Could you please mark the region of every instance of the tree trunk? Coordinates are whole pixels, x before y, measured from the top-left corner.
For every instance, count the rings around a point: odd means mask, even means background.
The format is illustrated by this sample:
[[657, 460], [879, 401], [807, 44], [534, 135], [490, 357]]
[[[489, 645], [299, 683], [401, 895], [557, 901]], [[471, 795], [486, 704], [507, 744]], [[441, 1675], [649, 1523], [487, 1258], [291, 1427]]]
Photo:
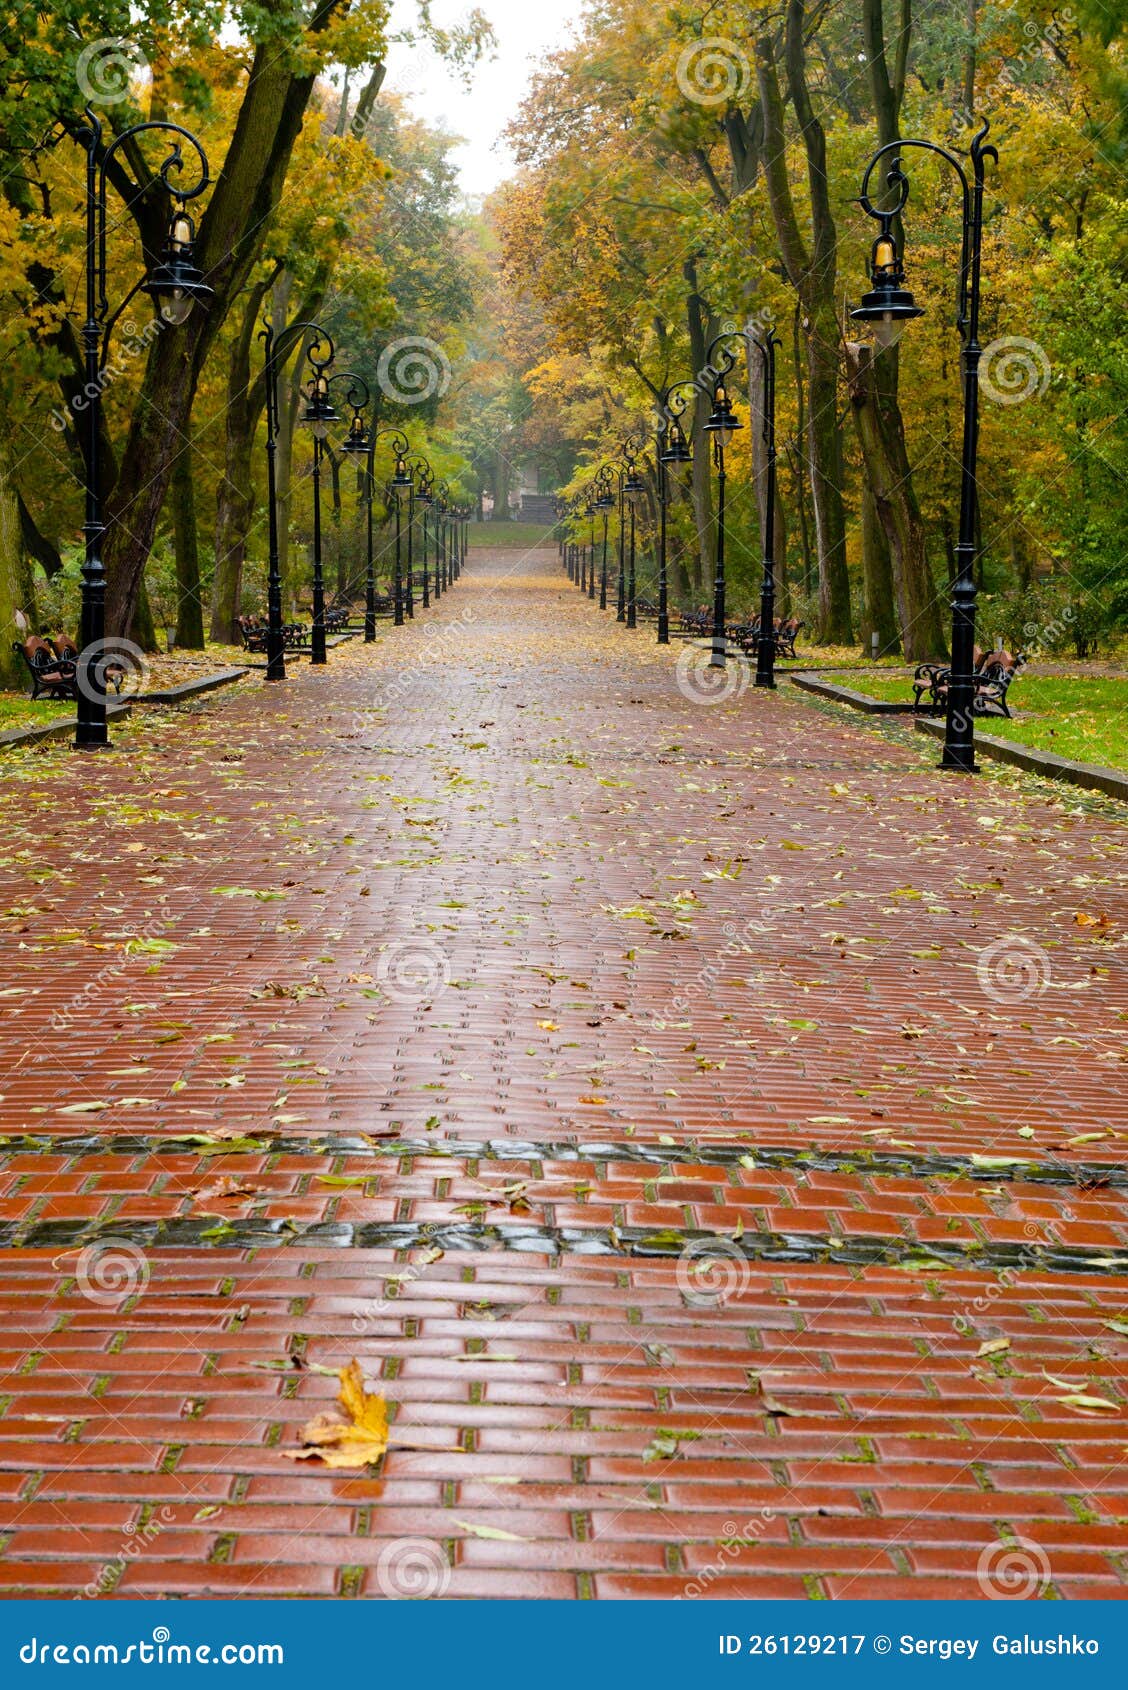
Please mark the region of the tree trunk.
[[253, 441], [265, 397], [262, 379], [252, 379], [251, 352], [257, 331], [260, 311], [270, 282], [263, 281], [250, 288], [239, 333], [232, 346], [229, 361], [225, 418], [225, 451], [224, 472], [218, 483], [215, 537], [215, 561], [210, 610], [210, 638], [223, 643], [237, 643], [236, 619], [241, 610], [242, 582], [248, 536], [253, 512]]
[[[712, 438], [703, 427], [711, 411], [711, 395], [702, 382], [694, 397], [693, 408], [691, 486], [697, 548], [692, 558], [684, 560], [692, 578], [692, 591], [695, 596], [701, 594], [713, 575], [716, 532], [712, 492]], [[713, 324], [712, 312], [698, 290], [697, 256], [691, 256], [683, 265], [683, 275], [689, 286], [686, 302], [687, 322], [692, 370], [696, 376], [705, 369], [709, 340]]]
[[860, 636], [863, 656], [870, 656], [873, 637], [876, 633], [878, 650], [885, 656], [899, 653], [901, 648], [894, 602], [892, 566], [889, 543], [879, 515], [873, 492], [867, 482], [862, 491], [861, 521], [864, 603]]
[[204, 650], [205, 644], [193, 467], [190, 444], [186, 441], [174, 463], [170, 483], [170, 511], [173, 529], [177, 584], [177, 613], [175, 640], [177, 646], [194, 650]]
[[[116, 486], [107, 503], [107, 528], [104, 549], [108, 579], [107, 628], [112, 635], [128, 633], [179, 440], [189, 414], [201, 370], [233, 300], [246, 284], [260, 250], [262, 239], [281, 194], [292, 153], [315, 82], [313, 70], [298, 74], [273, 37], [257, 44], [235, 128], [199, 226], [198, 259], [215, 292], [207, 309], [197, 308], [183, 326], [163, 329], [151, 342], [145, 373], [131, 419]], [[333, 21], [342, 0], [322, 0], [308, 28], [318, 34]]]
[[897, 613], [906, 658], [916, 661], [938, 655], [944, 648], [939, 605], [927, 562], [924, 526], [908, 466], [900, 408], [888, 408], [875, 376], [875, 355], [869, 344], [849, 343], [846, 348], [851, 404], [870, 488], [889, 546]]
[[783, 103], [772, 38], [761, 36], [756, 47], [757, 76], [764, 123], [763, 168], [771, 211], [785, 271], [802, 304], [807, 359], [807, 455], [819, 572], [817, 639], [825, 643], [849, 643], [852, 638], [849, 583], [845, 554], [846, 523], [842, 494], [842, 452], [838, 405], [838, 331], [835, 300], [837, 239], [827, 180], [825, 134], [811, 104], [805, 76], [805, 7], [802, 0], [787, 0], [786, 65], [789, 92], [804, 142], [811, 210], [811, 246], [809, 252], [800, 230], [790, 186]]
[[28, 678], [22, 662], [12, 650], [12, 643], [25, 637], [15, 622], [15, 611], [21, 611], [27, 616], [29, 631], [35, 631], [36, 619], [31, 571], [27, 564], [21, 538], [18, 495], [10, 479], [7, 446], [0, 439], [0, 684], [11, 687], [23, 687]]

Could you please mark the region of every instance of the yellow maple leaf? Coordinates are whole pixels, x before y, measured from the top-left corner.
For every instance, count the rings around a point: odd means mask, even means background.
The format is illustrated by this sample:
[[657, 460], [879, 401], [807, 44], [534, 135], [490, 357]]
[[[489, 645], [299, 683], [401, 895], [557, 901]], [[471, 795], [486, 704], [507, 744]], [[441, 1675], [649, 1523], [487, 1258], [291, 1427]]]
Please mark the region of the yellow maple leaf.
[[379, 1460], [386, 1452], [388, 1441], [387, 1406], [384, 1397], [365, 1391], [361, 1367], [355, 1357], [339, 1374], [338, 1402], [348, 1419], [342, 1420], [330, 1412], [323, 1412], [305, 1424], [301, 1430], [302, 1448], [284, 1452], [289, 1458], [297, 1460], [318, 1459], [329, 1467], [352, 1469], [367, 1466]]

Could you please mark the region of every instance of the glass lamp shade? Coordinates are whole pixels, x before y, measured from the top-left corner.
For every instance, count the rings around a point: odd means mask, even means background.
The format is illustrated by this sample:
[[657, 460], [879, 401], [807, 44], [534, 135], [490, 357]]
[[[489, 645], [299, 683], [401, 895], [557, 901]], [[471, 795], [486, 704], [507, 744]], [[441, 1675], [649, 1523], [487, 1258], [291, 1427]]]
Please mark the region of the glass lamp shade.
[[674, 420], [669, 427], [665, 446], [660, 455], [662, 462], [666, 464], [688, 463], [692, 461], [692, 454], [680, 423]]
[[893, 237], [887, 229], [883, 229], [874, 242], [871, 257], [871, 288], [850, 314], [852, 319], [872, 324], [877, 345], [885, 349], [896, 343], [907, 322], [923, 314], [922, 308], [917, 306], [910, 290], [905, 287], [904, 271]]
[[206, 306], [213, 296], [213, 290], [204, 282], [202, 273], [195, 261], [194, 250], [195, 229], [191, 219], [181, 206], [173, 216], [163, 249], [161, 262], [146, 279], [141, 288], [153, 298], [163, 320], [171, 325], [181, 325], [187, 320], [196, 301]]
[[703, 426], [706, 430], [716, 434], [729, 434], [743, 426], [735, 414], [724, 383], [722, 381], [717, 384], [714, 394], [712, 413]]
[[413, 479], [402, 456], [397, 456], [394, 472], [391, 482], [392, 487], [399, 490], [405, 490], [413, 487]]
[[322, 440], [327, 438], [330, 426], [341, 421], [330, 397], [327, 377], [320, 371], [311, 382], [307, 392], [307, 403], [300, 419], [303, 424], [310, 426], [315, 436]]
[[645, 484], [636, 472], [632, 469], [625, 478], [623, 491], [627, 498], [635, 498], [645, 492]]
[[604, 488], [599, 494], [595, 501], [596, 510], [605, 511], [613, 509], [615, 501], [614, 496], [608, 489]]
[[366, 455], [371, 447], [371, 436], [360, 412], [354, 412], [346, 439], [341, 443], [340, 451], [347, 454]]

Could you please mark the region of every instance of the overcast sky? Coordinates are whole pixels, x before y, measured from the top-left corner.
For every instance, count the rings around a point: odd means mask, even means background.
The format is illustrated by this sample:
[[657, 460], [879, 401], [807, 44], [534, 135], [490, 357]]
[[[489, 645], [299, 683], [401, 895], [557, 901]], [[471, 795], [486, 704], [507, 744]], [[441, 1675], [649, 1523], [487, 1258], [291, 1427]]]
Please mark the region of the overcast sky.
[[[394, 45], [389, 56], [387, 89], [406, 94], [416, 114], [436, 127], [443, 125], [466, 140], [453, 156], [466, 194], [484, 195], [514, 170], [513, 160], [498, 137], [517, 109], [543, 54], [572, 37], [571, 24], [582, 12], [582, 0], [477, 0], [478, 8], [489, 18], [498, 41], [495, 58], [479, 66], [468, 91], [431, 52]], [[475, 0], [433, 0], [432, 17], [444, 29], [469, 15]], [[413, 0], [393, 0], [392, 25], [402, 27], [418, 14]]]

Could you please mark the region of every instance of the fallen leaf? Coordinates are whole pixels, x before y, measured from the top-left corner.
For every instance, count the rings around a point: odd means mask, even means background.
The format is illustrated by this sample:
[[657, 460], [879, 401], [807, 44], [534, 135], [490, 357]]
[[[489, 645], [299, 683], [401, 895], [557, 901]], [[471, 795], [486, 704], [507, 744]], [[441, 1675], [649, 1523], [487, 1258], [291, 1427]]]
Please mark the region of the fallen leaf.
[[380, 1460], [386, 1452], [388, 1441], [387, 1407], [384, 1397], [365, 1392], [362, 1371], [355, 1357], [338, 1375], [340, 1383], [338, 1402], [348, 1419], [343, 1420], [328, 1412], [321, 1413], [303, 1427], [300, 1434], [304, 1448], [282, 1452], [289, 1458], [297, 1460], [318, 1459], [330, 1468], [351, 1469], [370, 1465]]

